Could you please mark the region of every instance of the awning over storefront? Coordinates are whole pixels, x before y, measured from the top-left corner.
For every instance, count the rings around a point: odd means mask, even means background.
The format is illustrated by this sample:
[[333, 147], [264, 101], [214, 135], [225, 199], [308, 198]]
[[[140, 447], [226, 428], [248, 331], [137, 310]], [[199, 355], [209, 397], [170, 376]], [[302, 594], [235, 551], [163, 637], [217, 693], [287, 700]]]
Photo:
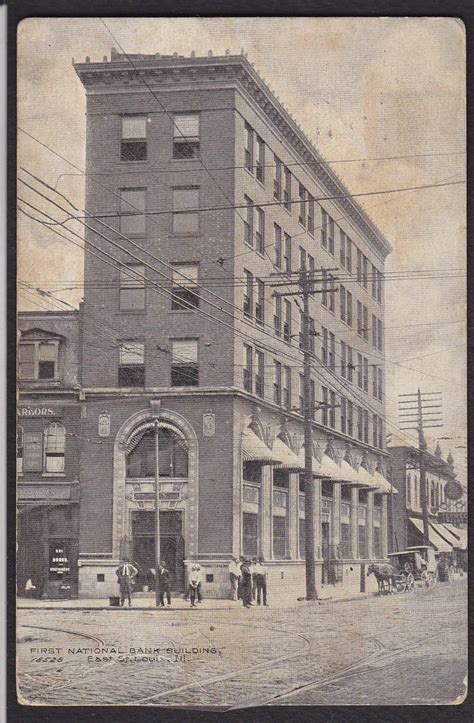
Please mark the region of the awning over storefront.
[[343, 481], [351, 483], [358, 486], [362, 485], [357, 471], [344, 459], [341, 464], [341, 474]]
[[[429, 542], [435, 547], [437, 551], [444, 552], [452, 552], [452, 545], [447, 542], [436, 530], [431, 522], [429, 525]], [[423, 520], [418, 518], [414, 518], [410, 517], [410, 521], [416, 528], [423, 535]]]
[[300, 471], [304, 470], [304, 459], [302, 463], [300, 456], [299, 458], [281, 439], [277, 437], [273, 445], [272, 451], [274, 459], [280, 460], [280, 464], [276, 463], [277, 468], [296, 471]]
[[381, 492], [389, 494], [393, 491], [393, 494], [398, 494], [398, 490], [382, 475], [376, 471], [374, 473], [374, 479], [377, 486]]
[[458, 536], [449, 529], [443, 524], [435, 522], [430, 522], [430, 523], [439, 535], [445, 539], [453, 548], [459, 547], [460, 540]]
[[376, 490], [379, 486], [374, 476], [370, 474], [368, 470], [361, 465], [360, 465], [357, 471], [358, 483], [362, 486], [368, 487], [371, 490]]
[[467, 529], [458, 528], [453, 525], [449, 523], [442, 523], [441, 526], [449, 530], [452, 534], [454, 539], [453, 543], [453, 547], [457, 549], [463, 550], [467, 550]]
[[247, 429], [243, 434], [242, 455], [244, 461], [260, 461], [266, 464], [278, 464], [283, 460], [275, 454], [275, 451], [270, 449], [251, 429]]

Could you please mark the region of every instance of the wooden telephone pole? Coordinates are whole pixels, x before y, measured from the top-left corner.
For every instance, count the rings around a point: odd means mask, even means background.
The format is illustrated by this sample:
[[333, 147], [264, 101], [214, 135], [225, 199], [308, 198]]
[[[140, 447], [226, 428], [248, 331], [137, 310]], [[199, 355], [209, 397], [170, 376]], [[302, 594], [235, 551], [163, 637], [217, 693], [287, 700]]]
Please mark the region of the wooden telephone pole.
[[418, 432], [419, 454], [420, 488], [420, 503], [422, 511], [423, 527], [423, 545], [429, 545], [429, 498], [426, 480], [426, 459], [427, 445], [424, 433], [424, 429], [443, 426], [441, 415], [442, 404], [431, 404], [431, 402], [442, 402], [441, 392], [429, 392], [422, 394], [418, 387], [417, 393], [411, 394], [399, 395], [399, 406], [400, 428], [404, 430], [414, 430]]
[[[315, 576], [315, 564], [316, 558], [314, 506], [315, 491], [314, 486], [312, 453], [313, 447], [312, 433], [314, 408], [311, 396], [311, 361], [314, 355], [311, 351], [311, 336], [320, 335], [310, 328], [309, 299], [313, 294], [326, 292], [331, 293], [337, 291], [337, 288], [314, 290], [315, 283], [322, 279], [317, 279], [314, 275], [338, 269], [322, 269], [318, 270], [294, 272], [287, 281], [271, 284], [275, 287], [284, 286], [288, 287], [297, 286], [300, 290], [279, 294], [283, 297], [290, 296], [301, 296], [303, 302], [301, 340], [301, 346], [303, 353], [303, 405], [304, 427], [304, 456], [305, 466], [304, 477], [305, 499], [305, 554], [306, 600], [318, 600]], [[322, 402], [317, 404], [318, 410], [326, 405]], [[296, 273], [298, 278], [290, 280]], [[320, 520], [316, 520], [316, 524], [320, 524]]]

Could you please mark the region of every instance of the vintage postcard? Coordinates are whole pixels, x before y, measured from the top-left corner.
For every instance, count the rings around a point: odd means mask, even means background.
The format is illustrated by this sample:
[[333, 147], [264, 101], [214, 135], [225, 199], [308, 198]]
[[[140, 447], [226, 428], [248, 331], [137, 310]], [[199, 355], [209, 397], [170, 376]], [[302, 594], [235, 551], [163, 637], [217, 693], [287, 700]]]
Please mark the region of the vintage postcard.
[[18, 25], [17, 593], [17, 698], [24, 706], [164, 706], [223, 710], [278, 705], [455, 705], [463, 702], [467, 688], [466, 198], [465, 29], [457, 18], [55, 18], [26, 19]]

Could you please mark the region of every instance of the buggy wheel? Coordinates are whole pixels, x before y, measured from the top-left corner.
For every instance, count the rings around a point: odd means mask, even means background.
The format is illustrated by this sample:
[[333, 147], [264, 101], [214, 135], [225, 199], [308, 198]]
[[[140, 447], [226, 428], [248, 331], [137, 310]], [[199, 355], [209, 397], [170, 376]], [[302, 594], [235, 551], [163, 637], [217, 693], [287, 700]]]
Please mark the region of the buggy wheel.
[[408, 576], [407, 581], [407, 591], [413, 591], [415, 588], [415, 580], [413, 574], [410, 573]]
[[404, 575], [402, 577], [396, 580], [396, 588], [397, 592], [401, 593], [406, 592], [407, 588], [407, 581]]
[[422, 572], [420, 578], [422, 582], [423, 586], [428, 588], [430, 587], [430, 583], [429, 574], [426, 570], [422, 570], [424, 571]]

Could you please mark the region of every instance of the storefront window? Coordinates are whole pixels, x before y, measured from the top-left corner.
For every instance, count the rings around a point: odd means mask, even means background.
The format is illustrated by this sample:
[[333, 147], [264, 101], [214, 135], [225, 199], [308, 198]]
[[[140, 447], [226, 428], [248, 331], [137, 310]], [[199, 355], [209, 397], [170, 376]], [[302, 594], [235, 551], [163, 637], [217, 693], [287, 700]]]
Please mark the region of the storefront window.
[[305, 519], [299, 519], [299, 559], [305, 559], [305, 540], [306, 528]]
[[243, 555], [247, 557], [252, 557], [258, 555], [258, 515], [250, 513], [243, 513], [243, 532], [242, 536], [243, 548]]
[[287, 555], [286, 550], [286, 518], [274, 516], [273, 519], [273, 557], [276, 559], [285, 559]]

